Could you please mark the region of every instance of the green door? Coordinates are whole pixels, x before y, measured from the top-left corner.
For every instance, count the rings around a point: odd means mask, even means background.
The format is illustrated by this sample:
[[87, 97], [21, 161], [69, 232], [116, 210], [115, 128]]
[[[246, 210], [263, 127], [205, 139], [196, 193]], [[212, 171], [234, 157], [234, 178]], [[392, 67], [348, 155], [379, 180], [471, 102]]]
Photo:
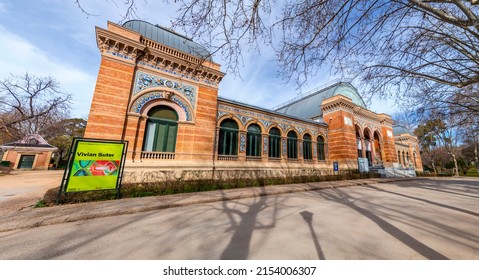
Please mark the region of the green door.
[[20, 159], [19, 166], [18, 164], [18, 169], [32, 169], [34, 160], [35, 159], [35, 155], [22, 155]]

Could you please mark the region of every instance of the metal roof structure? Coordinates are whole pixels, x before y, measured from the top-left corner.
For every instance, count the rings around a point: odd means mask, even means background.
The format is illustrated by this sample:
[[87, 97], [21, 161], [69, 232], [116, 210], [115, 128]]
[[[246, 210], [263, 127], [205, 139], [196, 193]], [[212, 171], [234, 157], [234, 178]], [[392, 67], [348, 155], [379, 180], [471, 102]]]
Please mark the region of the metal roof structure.
[[175, 49], [182, 52], [204, 59], [211, 60], [211, 55], [206, 48], [195, 42], [192, 39], [177, 33], [172, 30], [140, 20], [131, 20], [124, 23], [123, 26], [124, 27], [139, 33], [145, 37], [167, 46]]
[[352, 99], [352, 102], [357, 105], [366, 109], [366, 104], [358, 92], [357, 89], [348, 82], [340, 81], [333, 81], [332, 83], [319, 87], [299, 96], [280, 105], [274, 108], [275, 111], [305, 119], [311, 119], [322, 115], [321, 106], [322, 102], [327, 99], [337, 95], [342, 95]]
[[262, 111], [266, 113], [275, 114], [273, 115], [280, 116], [290, 118], [301, 121], [307, 122], [313, 124], [326, 125], [323, 120], [318, 120], [314, 121], [310, 119], [301, 118], [296, 116], [285, 114], [280, 112], [274, 111], [260, 107], [248, 104], [234, 100], [225, 98], [223, 97], [218, 97], [218, 101], [228, 102], [229, 103], [238, 105], [247, 108]]
[[405, 127], [400, 125], [394, 125], [393, 128], [393, 133], [396, 137], [397, 136], [404, 134], [408, 134], [414, 136], [413, 132]]
[[13, 149], [13, 150], [18, 149], [22, 149], [22, 150], [26, 149], [49, 150], [53, 150], [51, 151], [57, 150], [57, 147], [50, 145], [43, 137], [38, 134], [30, 134], [26, 135], [22, 138], [18, 140], [13, 142], [0, 145], [0, 148], [8, 150]]

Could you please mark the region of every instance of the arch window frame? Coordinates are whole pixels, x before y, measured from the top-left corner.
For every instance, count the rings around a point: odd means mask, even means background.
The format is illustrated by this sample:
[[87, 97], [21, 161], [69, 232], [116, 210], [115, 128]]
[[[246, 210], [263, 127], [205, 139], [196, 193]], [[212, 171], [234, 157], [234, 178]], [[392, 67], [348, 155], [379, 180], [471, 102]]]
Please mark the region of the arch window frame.
[[148, 118], [145, 125], [145, 131], [143, 141], [143, 151], [148, 152], [156, 152], [175, 153], [176, 149], [176, 144], [178, 129], [178, 113], [172, 108], [166, 105], [159, 105], [151, 108], [148, 112]]
[[313, 159], [312, 150], [312, 139], [310, 135], [309, 134], [305, 134], [303, 137], [303, 159], [307, 160], [311, 160]]
[[325, 154], [325, 144], [324, 137], [322, 136], [318, 136], [317, 139], [317, 154], [318, 160], [323, 161], [326, 159]]
[[[298, 148], [297, 141], [298, 143], [297, 133], [294, 131], [290, 131], [287, 135], [287, 158], [290, 159], [297, 159], [298, 157]], [[294, 138], [293, 136], [294, 134]]]
[[[218, 155], [237, 156], [238, 154], [238, 140], [239, 132], [238, 125], [236, 121], [232, 119], [224, 119], [220, 124], [218, 143]], [[236, 127], [229, 127], [226, 125], [231, 125]]]
[[[275, 127], [274, 127], [270, 129], [269, 136], [269, 138], [268, 157], [273, 158], [281, 158], [281, 133], [279, 129]], [[274, 135], [273, 133], [274, 130]]]
[[250, 124], [247, 129], [246, 150], [246, 156], [251, 157], [260, 157], [261, 153], [262, 141], [261, 142], [262, 136], [261, 128], [259, 125], [255, 124]]

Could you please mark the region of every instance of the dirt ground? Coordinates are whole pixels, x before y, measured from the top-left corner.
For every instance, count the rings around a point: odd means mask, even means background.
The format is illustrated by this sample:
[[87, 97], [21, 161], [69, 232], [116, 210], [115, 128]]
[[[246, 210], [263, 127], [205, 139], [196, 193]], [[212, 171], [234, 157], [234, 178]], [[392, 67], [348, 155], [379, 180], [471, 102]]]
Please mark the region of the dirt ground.
[[63, 175], [63, 170], [51, 170], [47, 171], [13, 171], [11, 174], [0, 176], [0, 215], [10, 212], [17, 211], [21, 211], [33, 207], [38, 201], [42, 199], [45, 192], [49, 189], [59, 186]]

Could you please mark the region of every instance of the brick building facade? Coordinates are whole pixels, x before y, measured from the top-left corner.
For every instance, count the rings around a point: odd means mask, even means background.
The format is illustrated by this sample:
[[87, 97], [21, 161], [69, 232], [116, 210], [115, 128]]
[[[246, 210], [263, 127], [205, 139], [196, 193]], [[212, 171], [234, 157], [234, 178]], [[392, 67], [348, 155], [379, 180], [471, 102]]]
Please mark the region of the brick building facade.
[[[347, 82], [337, 82], [325, 88], [316, 90], [273, 110], [266, 109], [218, 97], [218, 85], [224, 76], [219, 65], [210, 60], [207, 50], [191, 40], [170, 30], [144, 22], [133, 20], [121, 26], [108, 22], [108, 29], [96, 28], [97, 41], [101, 54], [101, 63], [85, 134], [89, 138], [99, 138], [129, 141], [126, 169], [127, 173], [145, 174], [148, 170], [172, 170], [176, 172], [189, 171], [240, 170], [265, 171], [274, 176], [289, 171], [316, 169], [331, 173], [333, 160], [338, 162], [341, 169], [358, 169], [358, 156], [371, 167], [392, 167], [398, 160], [390, 116], [369, 111], [355, 88]], [[418, 149], [409, 151], [419, 157]], [[420, 165], [415, 166], [421, 171]]]

